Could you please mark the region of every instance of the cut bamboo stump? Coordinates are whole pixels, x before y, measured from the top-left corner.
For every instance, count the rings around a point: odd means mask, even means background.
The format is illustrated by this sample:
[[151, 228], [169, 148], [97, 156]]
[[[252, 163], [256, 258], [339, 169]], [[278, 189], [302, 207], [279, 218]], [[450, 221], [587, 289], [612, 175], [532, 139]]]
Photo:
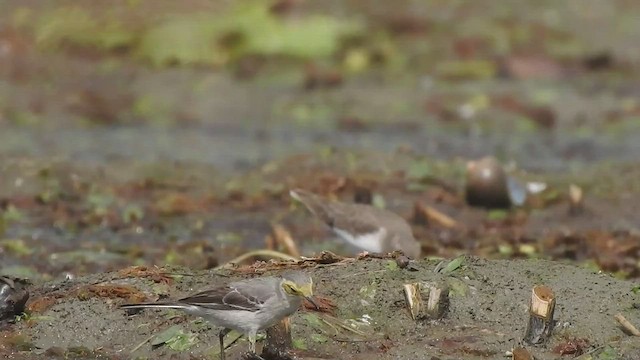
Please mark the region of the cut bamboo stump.
[[288, 360], [293, 359], [289, 353], [292, 348], [292, 338], [290, 328], [290, 321], [288, 317], [266, 330], [266, 343], [262, 351], [261, 357], [266, 360]]
[[404, 284], [403, 288], [407, 307], [413, 320], [437, 320], [442, 318], [446, 315], [449, 305], [449, 288], [447, 284], [443, 282], [421, 282], [417, 283]]
[[555, 296], [551, 288], [542, 285], [533, 287], [529, 311], [529, 321], [524, 339], [525, 342], [532, 345], [538, 345], [546, 343], [552, 333], [555, 323], [553, 319], [556, 301]]

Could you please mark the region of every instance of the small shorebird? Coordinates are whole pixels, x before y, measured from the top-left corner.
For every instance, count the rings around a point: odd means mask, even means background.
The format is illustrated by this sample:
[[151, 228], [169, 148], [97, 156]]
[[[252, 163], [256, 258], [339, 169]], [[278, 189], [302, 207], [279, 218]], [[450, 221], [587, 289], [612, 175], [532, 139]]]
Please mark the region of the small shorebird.
[[221, 360], [225, 360], [224, 351], [224, 336], [233, 329], [246, 335], [250, 343], [250, 353], [256, 356], [255, 347], [257, 332], [274, 325], [281, 320], [293, 314], [301, 306], [304, 297], [315, 305], [313, 298], [313, 283], [311, 277], [302, 271], [290, 271], [284, 273], [279, 277], [264, 277], [230, 283], [226, 285], [197, 293], [188, 297], [173, 301], [165, 301], [150, 303], [126, 304], [120, 306], [125, 309], [146, 308], [169, 308], [178, 309], [190, 314], [201, 317], [217, 326], [223, 327], [219, 334], [221, 353]]
[[420, 256], [421, 246], [415, 239], [411, 229], [406, 220], [394, 213], [370, 205], [338, 202], [329, 200], [307, 191], [300, 189], [290, 190], [290, 196], [302, 203], [315, 215], [330, 227], [337, 236], [358, 249], [374, 253], [385, 253], [401, 250], [405, 255], [415, 259]]

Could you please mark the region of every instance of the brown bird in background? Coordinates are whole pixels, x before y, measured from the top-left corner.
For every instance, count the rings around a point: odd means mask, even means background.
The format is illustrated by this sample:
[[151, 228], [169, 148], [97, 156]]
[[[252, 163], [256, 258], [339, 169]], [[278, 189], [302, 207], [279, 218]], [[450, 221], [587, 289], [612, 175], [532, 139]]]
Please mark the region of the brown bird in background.
[[388, 253], [398, 250], [402, 251], [405, 255], [415, 259], [419, 257], [421, 252], [421, 247], [414, 237], [410, 226], [405, 219], [392, 212], [369, 205], [331, 201], [308, 191], [300, 189], [295, 189], [290, 191], [291, 196], [302, 203], [315, 215], [325, 223], [343, 240], [359, 250], [375, 253]]

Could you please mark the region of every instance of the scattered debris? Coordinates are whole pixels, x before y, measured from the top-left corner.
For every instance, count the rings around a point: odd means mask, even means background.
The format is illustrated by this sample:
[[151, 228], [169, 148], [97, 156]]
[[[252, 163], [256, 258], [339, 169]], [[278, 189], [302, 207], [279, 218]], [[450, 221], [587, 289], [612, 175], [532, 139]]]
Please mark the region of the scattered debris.
[[112, 298], [110, 299], [121, 298], [131, 302], [143, 302], [147, 300], [147, 296], [133, 286], [114, 284], [97, 284], [95, 285], [89, 285], [77, 291], [77, 297], [81, 300], [86, 300], [91, 297], [94, 296], [105, 298]]
[[618, 314], [614, 316], [614, 317], [618, 323], [622, 326], [625, 331], [634, 336], [640, 336], [640, 331], [621, 314]]
[[158, 267], [140, 266], [132, 266], [120, 270], [117, 274], [123, 278], [133, 277], [136, 278], [147, 278], [157, 283], [171, 284], [173, 281], [173, 277], [162, 269]]
[[178, 325], [174, 325], [154, 336], [151, 340], [152, 347], [157, 347], [165, 345], [171, 349], [177, 351], [185, 351], [197, 343], [197, 337], [193, 334], [185, 332], [182, 327]]
[[[250, 251], [239, 256], [213, 269], [217, 270], [225, 268], [235, 268], [238, 264], [250, 259], [257, 257], [268, 257], [285, 260], [285, 262], [277, 263], [271, 263], [276, 264], [274, 269], [277, 268], [285, 268], [288, 266], [286, 264], [292, 265], [296, 263], [299, 259], [290, 255], [276, 251], [270, 250], [257, 250], [253, 251]], [[255, 262], [248, 267], [252, 267], [256, 265], [265, 264], [262, 262]], [[240, 267], [237, 271], [242, 271]]]
[[568, 355], [579, 356], [585, 353], [585, 350], [591, 345], [587, 339], [574, 338], [563, 342], [555, 346], [552, 351], [557, 354], [562, 355]]
[[314, 300], [317, 305], [317, 307], [306, 299], [303, 300], [303, 306], [305, 310], [323, 313], [333, 314], [337, 306], [330, 298], [315, 295]]
[[65, 297], [61, 294], [55, 294], [53, 295], [43, 296], [35, 298], [31, 301], [29, 303], [27, 307], [28, 312], [34, 314], [40, 314], [44, 312], [52, 306], [56, 304], [59, 299]]
[[463, 264], [465, 257], [465, 255], [461, 255], [450, 261], [444, 265], [446, 263], [443, 261], [439, 262], [434, 269], [435, 274], [436, 273], [449, 274], [459, 269]]
[[553, 318], [554, 314], [556, 299], [552, 289], [541, 284], [540, 286], [535, 286], [532, 290], [531, 300], [529, 310], [529, 321], [524, 339], [528, 344], [535, 345], [544, 344], [550, 337], [554, 327], [555, 323]]
[[70, 297], [74, 297], [80, 300], [86, 300], [93, 297], [99, 297], [113, 299], [118, 298], [133, 302], [142, 302], [147, 300], [147, 296], [142, 292], [133, 286], [110, 283], [101, 283], [82, 286], [75, 286], [69, 289], [57, 290], [31, 300], [27, 306], [28, 312], [34, 314], [41, 314], [57, 303], [61, 300]]

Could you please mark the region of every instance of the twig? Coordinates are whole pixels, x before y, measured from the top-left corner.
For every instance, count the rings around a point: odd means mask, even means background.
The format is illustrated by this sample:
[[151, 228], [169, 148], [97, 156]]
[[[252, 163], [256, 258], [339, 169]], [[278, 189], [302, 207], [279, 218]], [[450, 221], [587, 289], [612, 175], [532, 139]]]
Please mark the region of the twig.
[[582, 359], [586, 360], [589, 359], [589, 360], [593, 358], [590, 355], [596, 352], [601, 350], [601, 349], [605, 348], [605, 345], [601, 345], [601, 346], [596, 347], [585, 353], [576, 358], [577, 359]]
[[363, 342], [369, 342], [377, 340], [375, 339], [345, 339], [334, 337], [332, 337], [332, 339], [338, 342], [350, 343]]
[[352, 274], [348, 274], [340, 277], [342, 279], [356, 276], [360, 276], [365, 274], [369, 274], [385, 272], [389, 270], [387, 269], [382, 269], [378, 270], [374, 270], [358, 272]]
[[640, 331], [632, 324], [621, 314], [618, 314], [614, 316], [614, 317], [619, 324], [632, 335], [635, 336], [640, 336]]
[[155, 334], [153, 335], [152, 335], [147, 338], [142, 342], [132, 349], [130, 353], [132, 354], [136, 351], [140, 349], [141, 347], [152, 339], [157, 335]]
[[217, 267], [213, 270], [218, 270], [223, 268], [231, 264], [234, 264], [242, 262], [252, 257], [256, 256], [260, 256], [276, 258], [283, 260], [292, 261], [297, 261], [300, 259], [281, 252], [271, 250], [267, 250], [261, 249], [263, 250], [256, 250], [245, 253]]
[[446, 228], [453, 228], [457, 226], [457, 222], [449, 216], [433, 207], [424, 204], [418, 201], [414, 206], [414, 222], [426, 225], [430, 223], [430, 222], [434, 222]]
[[[336, 320], [334, 324], [348, 331], [350, 331], [358, 335], [365, 337], [367, 336], [365, 333], [358, 330], [352, 328], [342, 323], [337, 319], [333, 317], [327, 316], [328, 318]], [[322, 320], [326, 323], [329, 324], [327, 320], [323, 318], [320, 320]]]
[[224, 346], [224, 348], [225, 350], [229, 348], [241, 339], [244, 335], [241, 333], [239, 333], [234, 339]]

